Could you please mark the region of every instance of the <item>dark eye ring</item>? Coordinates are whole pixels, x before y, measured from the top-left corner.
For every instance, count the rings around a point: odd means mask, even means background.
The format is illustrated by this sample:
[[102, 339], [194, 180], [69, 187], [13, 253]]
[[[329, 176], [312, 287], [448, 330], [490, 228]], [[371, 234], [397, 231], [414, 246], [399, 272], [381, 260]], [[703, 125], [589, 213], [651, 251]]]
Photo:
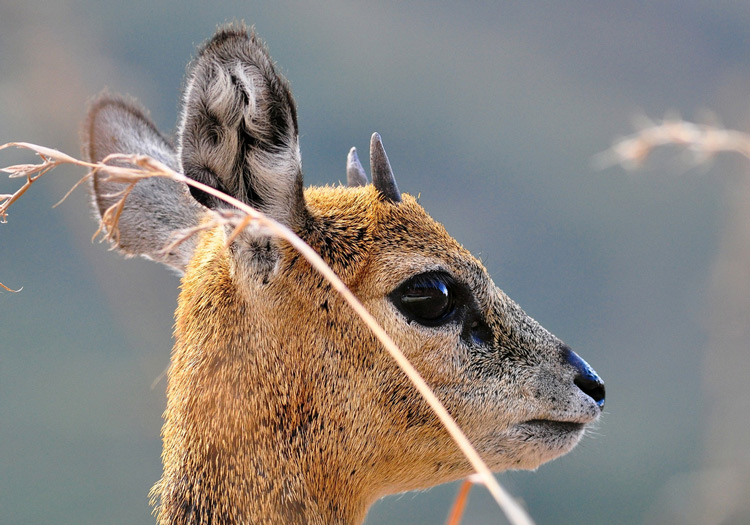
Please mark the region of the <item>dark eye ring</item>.
[[443, 272], [428, 272], [411, 277], [391, 293], [389, 297], [394, 304], [409, 321], [414, 321], [425, 326], [438, 326], [450, 319], [456, 308], [455, 299], [455, 283], [449, 275]]

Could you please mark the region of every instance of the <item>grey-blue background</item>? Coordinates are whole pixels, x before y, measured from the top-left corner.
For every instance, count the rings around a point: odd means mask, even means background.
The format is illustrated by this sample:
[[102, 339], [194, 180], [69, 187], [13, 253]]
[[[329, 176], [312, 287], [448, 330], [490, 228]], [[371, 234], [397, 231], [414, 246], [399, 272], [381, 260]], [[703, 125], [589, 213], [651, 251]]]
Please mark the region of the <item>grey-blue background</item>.
[[[381, 132], [402, 191], [420, 195], [423, 206], [469, 249], [481, 257], [499, 285], [531, 314], [588, 360], [607, 381], [608, 403], [602, 423], [573, 453], [534, 472], [512, 472], [498, 476], [539, 523], [747, 523], [750, 452], [747, 444], [750, 300], [750, 194], [746, 165], [736, 159], [719, 159], [709, 168], [690, 168], [675, 151], [659, 154], [640, 173], [593, 169], [591, 159], [619, 135], [630, 133], [633, 116], [677, 110], [694, 119], [710, 108], [731, 127], [750, 128], [750, 3], [725, 1], [603, 2], [290, 2], [6, 1], [0, 4], [0, 143], [24, 139], [77, 154], [77, 134], [87, 100], [104, 88], [138, 97], [164, 131], [173, 130], [185, 65], [195, 49], [221, 23], [238, 18], [256, 26], [293, 88], [298, 104], [305, 178], [309, 185], [343, 181], [345, 154], [352, 145], [366, 153], [370, 133]], [[12, 209], [8, 224], [0, 225], [0, 282], [24, 291], [0, 294], [0, 522], [10, 524], [152, 523], [146, 494], [160, 475], [160, 431], [165, 382], [150, 386], [168, 364], [178, 278], [146, 260], [125, 260], [90, 239], [96, 228], [83, 190], [55, 210], [51, 206], [83, 172], [66, 168], [49, 175]], [[367, 523], [442, 523], [458, 487], [449, 485], [385, 499], [372, 509]], [[504, 518], [479, 487], [472, 494], [465, 524], [494, 523]], [[30, 161], [29, 155], [3, 151], [0, 165]], [[10, 193], [18, 184], [0, 179], [0, 193]]]

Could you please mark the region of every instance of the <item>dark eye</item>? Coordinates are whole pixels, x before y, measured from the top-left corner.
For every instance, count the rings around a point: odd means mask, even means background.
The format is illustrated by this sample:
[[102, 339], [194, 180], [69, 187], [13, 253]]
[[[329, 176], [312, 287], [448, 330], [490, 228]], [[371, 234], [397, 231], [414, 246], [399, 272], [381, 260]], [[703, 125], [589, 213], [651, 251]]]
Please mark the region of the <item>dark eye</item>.
[[447, 320], [455, 310], [454, 283], [449, 275], [437, 272], [428, 272], [411, 278], [404, 283], [391, 293], [390, 297], [398, 309], [411, 321], [415, 321], [426, 326], [437, 326]]

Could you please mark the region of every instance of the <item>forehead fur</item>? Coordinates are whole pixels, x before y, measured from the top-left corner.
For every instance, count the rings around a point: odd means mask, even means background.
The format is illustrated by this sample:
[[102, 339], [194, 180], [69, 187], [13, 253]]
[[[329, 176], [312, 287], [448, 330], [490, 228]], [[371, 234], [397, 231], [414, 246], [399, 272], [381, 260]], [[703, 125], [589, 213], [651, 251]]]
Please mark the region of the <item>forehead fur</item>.
[[[463, 280], [472, 281], [486, 275], [480, 262], [450, 236], [442, 225], [434, 220], [412, 196], [404, 193], [399, 204], [388, 203], [372, 185], [357, 188], [335, 187], [312, 187], [304, 192], [312, 223], [302, 234], [304, 240], [314, 247], [348, 284], [357, 286], [363, 292], [362, 286], [379, 286], [394, 287], [411, 275], [432, 270], [442, 270], [463, 275]], [[357, 282], [356, 276], [365, 269], [381, 278], [368, 283]]]

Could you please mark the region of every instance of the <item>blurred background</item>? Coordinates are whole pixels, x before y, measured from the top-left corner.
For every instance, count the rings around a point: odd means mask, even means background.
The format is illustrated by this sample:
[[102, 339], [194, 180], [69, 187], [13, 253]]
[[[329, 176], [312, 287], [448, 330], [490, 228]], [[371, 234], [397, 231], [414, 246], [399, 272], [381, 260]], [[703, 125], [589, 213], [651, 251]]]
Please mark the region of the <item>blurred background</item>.
[[[79, 154], [78, 133], [88, 99], [105, 89], [138, 97], [163, 131], [174, 130], [185, 66], [195, 50], [223, 22], [240, 19], [254, 25], [292, 85], [298, 105], [305, 178], [309, 185], [345, 181], [345, 156], [351, 145], [366, 153], [371, 132], [381, 132], [402, 191], [421, 195], [421, 204], [465, 246], [483, 259], [498, 285], [544, 325], [581, 354], [607, 381], [607, 408], [600, 425], [572, 453], [533, 472], [509, 472], [498, 477], [540, 524], [749, 523], [750, 505], [750, 186], [747, 161], [729, 156], [697, 168], [675, 148], [659, 152], [638, 172], [593, 168], [591, 159], [619, 136], [632, 133], [634, 117], [677, 111], [689, 119], [719, 118], [725, 126], [750, 131], [750, 3], [710, 0], [647, 2], [436, 2], [432, 1], [330, 2], [67, 1], [5, 0], [0, 4], [0, 143], [21, 139]], [[0, 281], [22, 293], [0, 293], [0, 522], [7, 524], [153, 523], [146, 493], [160, 476], [160, 430], [166, 381], [156, 382], [168, 364], [178, 279], [164, 268], [145, 260], [126, 260], [90, 239], [96, 228], [85, 192], [80, 190], [57, 209], [50, 208], [84, 172], [66, 167], [48, 175], [11, 209], [8, 224], [0, 225]], [[372, 508], [366, 523], [443, 523], [458, 486], [454, 484], [383, 499]], [[484, 489], [474, 488], [464, 523], [505, 523]], [[3, 150], [0, 165], [33, 161], [29, 154]], [[0, 180], [0, 194], [15, 191], [18, 181]]]

